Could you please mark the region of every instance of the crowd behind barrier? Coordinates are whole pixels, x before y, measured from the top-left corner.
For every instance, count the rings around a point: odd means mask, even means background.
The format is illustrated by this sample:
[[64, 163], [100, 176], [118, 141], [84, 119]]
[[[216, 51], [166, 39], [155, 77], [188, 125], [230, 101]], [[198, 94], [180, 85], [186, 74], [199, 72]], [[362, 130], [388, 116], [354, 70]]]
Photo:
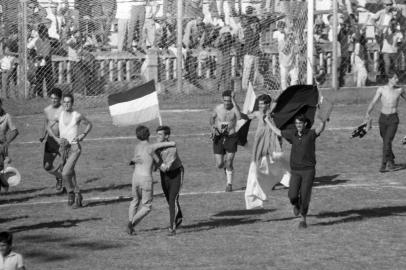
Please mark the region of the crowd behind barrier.
[[[159, 82], [176, 79], [177, 54], [176, 41], [176, 1], [169, 1], [164, 12], [161, 1], [127, 1], [122, 3], [114, 1], [89, 1], [90, 5], [84, 5], [82, 0], [73, 5], [70, 1], [52, 3], [46, 7], [35, 0], [27, 2], [27, 75], [30, 87], [29, 96], [42, 96], [56, 84], [67, 84], [74, 91], [85, 94], [95, 95], [103, 93], [103, 85], [116, 82], [154, 79]], [[307, 3], [303, 1], [281, 1], [284, 7], [272, 5], [273, 1], [262, 1], [261, 5], [246, 5], [242, 7], [235, 1], [220, 1], [220, 8], [216, 1], [187, 1], [183, 23], [182, 77], [196, 87], [203, 88], [200, 79], [216, 79], [217, 90], [236, 88], [234, 81], [239, 80], [242, 90], [246, 89], [249, 81], [264, 86], [267, 90], [284, 89], [290, 85], [306, 82], [306, 66], [307, 58], [306, 47]], [[378, 83], [394, 72], [401, 73], [406, 70], [405, 64], [406, 42], [404, 36], [406, 28], [406, 1], [385, 0], [381, 1], [339, 1], [338, 27], [337, 31], [338, 81], [339, 86], [361, 86]], [[1, 97], [10, 98], [22, 96], [12, 86], [17, 84], [20, 71], [18, 67], [21, 52], [18, 26], [9, 22], [7, 26], [3, 23], [2, 40], [2, 54], [0, 62], [2, 76]], [[314, 74], [326, 77], [331, 81], [332, 65], [333, 31], [331, 26], [333, 22], [332, 10], [316, 11], [314, 29]], [[2, 7], [2, 22], [5, 11]]]

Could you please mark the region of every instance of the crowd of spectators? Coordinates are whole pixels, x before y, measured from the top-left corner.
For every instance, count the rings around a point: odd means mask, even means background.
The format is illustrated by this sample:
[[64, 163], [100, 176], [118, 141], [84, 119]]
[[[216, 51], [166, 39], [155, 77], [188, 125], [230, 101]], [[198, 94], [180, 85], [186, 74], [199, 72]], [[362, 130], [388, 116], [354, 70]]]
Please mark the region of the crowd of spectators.
[[[290, 85], [303, 82], [306, 59], [306, 1], [273, 1], [265, 0], [259, 5], [240, 5], [238, 1], [232, 0], [212, 1], [192, 0], [185, 1], [182, 48], [185, 79], [200, 89], [199, 77], [208, 70], [216, 70], [212, 76], [216, 79], [218, 90], [230, 89], [234, 86], [231, 75], [232, 55], [238, 56], [235, 65], [236, 73], [242, 77], [242, 88], [247, 89], [249, 81], [262, 84], [268, 87], [284, 89]], [[28, 79], [32, 86], [32, 96], [44, 96], [44, 82], [48, 90], [56, 83], [52, 64], [52, 55], [68, 56], [75, 63], [73, 69], [78, 72], [89, 89], [94, 85], [95, 76], [95, 61], [92, 52], [99, 51], [123, 51], [148, 55], [149, 49], [159, 50], [163, 54], [177, 54], [176, 41], [176, 0], [167, 0], [165, 11], [161, 1], [103, 1], [99, 0], [79, 1], [73, 7], [68, 0], [52, 3], [46, 8], [36, 0], [29, 0], [27, 4], [28, 38]], [[339, 0], [339, 10], [337, 36], [339, 85], [345, 87], [348, 73], [352, 71], [357, 86], [365, 85], [373, 72], [373, 60], [369, 49], [377, 45], [379, 52], [379, 72], [384, 77], [404, 69], [405, 63], [406, 43], [404, 36], [406, 21], [406, 1], [396, 0], [371, 1], [365, 0]], [[1, 60], [2, 82], [2, 97], [10, 97], [10, 84], [17, 84], [18, 32], [17, 25], [10, 25], [2, 38], [3, 47]], [[331, 9], [327, 11], [316, 11], [314, 33], [315, 49], [315, 74], [327, 73], [323, 65], [319, 65], [319, 52], [326, 49], [333, 41]], [[267, 55], [273, 50], [278, 53], [278, 78], [273, 77], [270, 71], [270, 59]], [[216, 61], [209, 56], [216, 53]], [[77, 76], [73, 76], [74, 83]]]

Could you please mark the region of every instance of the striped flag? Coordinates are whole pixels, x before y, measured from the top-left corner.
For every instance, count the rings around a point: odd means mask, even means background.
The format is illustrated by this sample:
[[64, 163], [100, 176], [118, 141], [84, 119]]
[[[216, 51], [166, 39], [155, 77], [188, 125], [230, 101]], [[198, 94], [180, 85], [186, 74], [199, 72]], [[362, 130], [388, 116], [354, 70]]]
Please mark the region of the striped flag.
[[126, 126], [135, 125], [155, 119], [160, 117], [158, 98], [157, 92], [155, 89], [155, 84], [153, 80], [139, 86], [135, 87], [127, 91], [109, 95], [108, 100], [109, 109], [114, 125], [119, 126]]

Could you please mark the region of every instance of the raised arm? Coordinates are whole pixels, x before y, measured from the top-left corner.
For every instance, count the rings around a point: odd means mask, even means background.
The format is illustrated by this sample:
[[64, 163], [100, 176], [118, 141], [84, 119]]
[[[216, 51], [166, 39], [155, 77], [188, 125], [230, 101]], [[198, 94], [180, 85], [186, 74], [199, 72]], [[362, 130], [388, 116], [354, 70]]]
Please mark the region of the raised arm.
[[264, 119], [267, 124], [276, 135], [281, 136], [282, 136], [281, 131], [281, 130], [276, 127], [268, 118], [267, 116], [265, 119]]
[[326, 122], [327, 121], [321, 121], [319, 125], [316, 127], [315, 132], [318, 137], [325, 129], [326, 123]]
[[370, 114], [374, 108], [377, 101], [378, 101], [382, 94], [381, 93], [381, 88], [378, 88], [374, 97], [368, 107], [365, 117], [365, 121], [368, 121], [370, 118]]

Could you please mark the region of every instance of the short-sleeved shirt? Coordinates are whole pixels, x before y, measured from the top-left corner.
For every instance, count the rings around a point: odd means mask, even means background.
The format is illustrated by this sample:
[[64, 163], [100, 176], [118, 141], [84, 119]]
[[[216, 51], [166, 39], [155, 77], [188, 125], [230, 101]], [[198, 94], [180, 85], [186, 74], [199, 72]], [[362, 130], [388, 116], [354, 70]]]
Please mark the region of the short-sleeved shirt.
[[318, 136], [314, 129], [304, 129], [300, 137], [298, 133], [295, 129], [288, 129], [286, 130], [282, 130], [282, 135], [286, 140], [292, 144], [290, 160], [290, 166], [292, 170], [301, 170], [310, 169], [314, 168], [316, 164], [315, 149], [315, 141]]
[[16, 129], [16, 127], [13, 122], [10, 115], [7, 113], [2, 114], [4, 115], [0, 115], [0, 142], [5, 142], [7, 133], [9, 130], [11, 131]]
[[0, 254], [0, 269], [3, 270], [18, 270], [18, 269], [23, 267], [24, 266], [23, 259], [22, 255], [15, 252], [11, 251], [8, 255], [4, 257]]

